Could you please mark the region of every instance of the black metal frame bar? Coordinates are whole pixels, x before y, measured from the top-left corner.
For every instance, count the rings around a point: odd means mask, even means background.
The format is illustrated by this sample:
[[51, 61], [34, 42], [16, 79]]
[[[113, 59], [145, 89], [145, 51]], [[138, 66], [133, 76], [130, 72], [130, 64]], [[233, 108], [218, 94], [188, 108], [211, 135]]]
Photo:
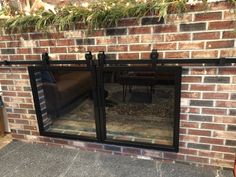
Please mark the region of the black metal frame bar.
[[[175, 58], [171, 59], [165, 58], [167, 59], [162, 59], [158, 58], [158, 55], [157, 50], [153, 49], [151, 53], [151, 55], [159, 59], [157, 60], [148, 60], [144, 59], [138, 60], [140, 59], [134, 60], [125, 59], [119, 60], [106, 60], [105, 59], [104, 64], [116, 65], [131, 64], [153, 64], [154, 62], [161, 65], [168, 64], [210, 64], [219, 66], [224, 66], [224, 65], [236, 63], [236, 58], [213, 58], [205, 59], [201, 58], [195, 59], [183, 58], [185, 59], [179, 59]], [[42, 61], [38, 60], [26, 61], [10, 61], [6, 60], [4, 61], [0, 61], [0, 65], [10, 66], [13, 65], [39, 65], [50, 64], [54, 65], [67, 64], [88, 64], [88, 62], [95, 63], [93, 64], [98, 64], [98, 61], [92, 59], [92, 56], [90, 51], [88, 51], [85, 56], [86, 60], [60, 60], [56, 61], [50, 60], [49, 59], [48, 53], [43, 53], [42, 56]], [[87, 57], [91, 57], [91, 58], [87, 58]]]

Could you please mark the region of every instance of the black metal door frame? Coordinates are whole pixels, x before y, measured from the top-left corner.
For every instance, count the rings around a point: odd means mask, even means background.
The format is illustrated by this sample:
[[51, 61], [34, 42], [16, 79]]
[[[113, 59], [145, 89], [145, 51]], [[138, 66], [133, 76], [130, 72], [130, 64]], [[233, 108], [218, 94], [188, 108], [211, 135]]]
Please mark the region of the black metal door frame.
[[[97, 81], [96, 71], [96, 67], [76, 67], [56, 66], [50, 66], [46, 67], [42, 66], [29, 66], [28, 69], [32, 91], [33, 95], [35, 108], [39, 127], [40, 135], [44, 136], [60, 138], [71, 139], [76, 139], [86, 141], [99, 142], [103, 141], [101, 139], [100, 123], [100, 120], [98, 104], [97, 89], [96, 85]], [[50, 132], [45, 131], [43, 122], [42, 113], [40, 105], [40, 101], [38, 96], [38, 92], [37, 85], [34, 73], [38, 71], [59, 71], [57, 70], [66, 71], [90, 71], [92, 75], [93, 81], [93, 94], [95, 119], [96, 131], [96, 138], [78, 135], [66, 134]]]

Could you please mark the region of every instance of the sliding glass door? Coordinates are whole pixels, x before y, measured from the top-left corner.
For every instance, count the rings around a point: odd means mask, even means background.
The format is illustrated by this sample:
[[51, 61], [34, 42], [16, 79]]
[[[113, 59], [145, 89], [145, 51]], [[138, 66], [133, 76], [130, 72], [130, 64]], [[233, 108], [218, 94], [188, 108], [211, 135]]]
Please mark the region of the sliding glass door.
[[41, 135], [54, 137], [78, 139], [98, 142], [103, 143], [115, 144], [139, 147], [178, 151], [179, 118], [180, 106], [181, 67], [175, 67], [157, 66], [153, 67], [143, 66], [142, 67], [130, 66], [78, 67], [60, 67], [51, 66], [47, 67], [29, 67], [29, 71], [32, 89], [39, 126]]
[[95, 89], [96, 83], [95, 70], [90, 70], [86, 68], [72, 67], [50, 67], [46, 68], [38, 67], [31, 67], [29, 69], [34, 96], [36, 105], [36, 109], [40, 127], [42, 134], [49, 135], [57, 135], [60, 137], [79, 137], [91, 139], [97, 139], [99, 135], [99, 130], [97, 130], [96, 125], [97, 110], [96, 107], [97, 103], [97, 99]]
[[120, 67], [118, 70], [113, 67], [104, 68], [103, 77], [103, 90], [102, 95], [104, 107], [105, 130], [106, 132], [105, 141], [117, 144], [123, 144], [148, 147], [163, 147], [173, 149], [177, 147], [178, 139], [175, 132], [178, 132], [179, 108], [180, 95], [181, 71], [181, 67], [158, 67], [154, 70], [150, 67], [149, 69], [144, 67], [138, 69], [134, 67], [127, 67]]

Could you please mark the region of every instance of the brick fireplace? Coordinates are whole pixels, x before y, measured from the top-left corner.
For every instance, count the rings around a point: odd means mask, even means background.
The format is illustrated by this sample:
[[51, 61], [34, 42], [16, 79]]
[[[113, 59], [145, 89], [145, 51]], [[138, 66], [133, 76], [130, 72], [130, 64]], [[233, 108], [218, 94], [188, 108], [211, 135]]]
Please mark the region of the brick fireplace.
[[[35, 143], [40, 143], [63, 147], [72, 148], [116, 154], [157, 159], [173, 160], [213, 166], [233, 168], [236, 148], [236, 68], [234, 64], [223, 66], [183, 65], [182, 78], [179, 147], [179, 153], [130, 147], [56, 138], [40, 136], [28, 72], [28, 65], [0, 66], [0, 81], [3, 92], [3, 97], [12, 134], [14, 139]], [[236, 36], [234, 32], [235, 26], [235, 14], [229, 10], [229, 5], [224, 2], [212, 3], [210, 8], [206, 11], [195, 6], [181, 17], [171, 14], [165, 20], [159, 21], [156, 17], [148, 16], [138, 20], [133, 18], [121, 20], [116, 27], [97, 30], [91, 34], [87, 34], [84, 26], [80, 24], [73, 30], [61, 32], [41, 33], [30, 32], [22, 34], [6, 35], [1, 35], [1, 60], [40, 60], [42, 52], [48, 52], [52, 60], [84, 59], [84, 53], [91, 50], [95, 55], [100, 51], [105, 51], [109, 59], [149, 59], [151, 49], [158, 49], [159, 58], [209, 58], [236, 57], [235, 40]]]

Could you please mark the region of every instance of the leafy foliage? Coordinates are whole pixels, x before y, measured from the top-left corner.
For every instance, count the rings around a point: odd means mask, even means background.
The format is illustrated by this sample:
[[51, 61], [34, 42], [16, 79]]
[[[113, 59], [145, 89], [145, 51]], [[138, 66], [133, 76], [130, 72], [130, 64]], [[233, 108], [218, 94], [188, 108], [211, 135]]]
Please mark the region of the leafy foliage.
[[[5, 29], [11, 32], [21, 32], [26, 30], [30, 27], [37, 31], [46, 30], [50, 29], [50, 27], [58, 27], [58, 30], [62, 30], [69, 29], [73, 28], [76, 23], [79, 22], [85, 23], [90, 30], [106, 27], [110, 27], [116, 24], [121, 19], [127, 17], [135, 17], [140, 18], [148, 14], [156, 15], [161, 18], [162, 17], [166, 17], [169, 11], [175, 12], [180, 14], [185, 12], [187, 6], [188, 0], [127, 0], [98, 0], [93, 3], [87, 7], [79, 6], [72, 5], [72, 4], [60, 9], [56, 9], [56, 15], [51, 11], [46, 11], [43, 9], [39, 9], [36, 13], [28, 15], [22, 14], [17, 15], [13, 16], [5, 21], [4, 26]], [[227, 0], [235, 6], [236, 0]], [[208, 2], [206, 0], [202, 2]]]

